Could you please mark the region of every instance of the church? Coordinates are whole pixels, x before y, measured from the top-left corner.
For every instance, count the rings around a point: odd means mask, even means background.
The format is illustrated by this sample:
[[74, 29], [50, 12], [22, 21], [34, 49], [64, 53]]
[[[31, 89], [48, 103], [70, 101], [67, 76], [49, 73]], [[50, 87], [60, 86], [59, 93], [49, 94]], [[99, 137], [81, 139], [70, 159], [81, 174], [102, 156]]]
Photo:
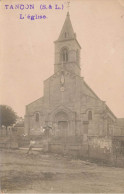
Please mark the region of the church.
[[26, 106], [25, 123], [25, 129], [29, 135], [31, 130], [31, 129], [36, 130], [48, 126], [52, 128], [53, 136], [61, 138], [66, 138], [66, 140], [76, 137], [81, 137], [83, 141], [87, 141], [87, 137], [109, 137], [113, 135], [116, 130], [118, 130], [117, 118], [114, 114], [109, 108], [104, 101], [101, 100], [89, 86], [88, 86], [83, 77], [81, 77], [80, 57], [81, 47], [77, 39], [76, 34], [73, 29], [72, 24], [70, 18], [69, 12], [68, 12], [63, 26], [59, 36], [55, 42], [55, 49], [54, 56], [55, 54], [54, 70], [54, 74], [50, 77], [44, 81], [44, 95], [40, 98]]

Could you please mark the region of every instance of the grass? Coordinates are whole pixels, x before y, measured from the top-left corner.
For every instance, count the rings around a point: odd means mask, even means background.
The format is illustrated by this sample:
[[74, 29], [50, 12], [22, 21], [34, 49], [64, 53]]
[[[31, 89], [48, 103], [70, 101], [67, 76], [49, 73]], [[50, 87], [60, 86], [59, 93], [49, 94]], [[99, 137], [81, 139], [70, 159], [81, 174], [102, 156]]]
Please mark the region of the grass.
[[1, 187], [2, 192], [17, 193], [101, 193], [124, 193], [124, 169], [122, 168], [107, 167], [103, 166], [98, 166], [97, 164], [84, 161], [80, 160], [74, 160], [68, 157], [63, 157], [59, 155], [55, 154], [46, 154], [39, 152], [33, 151], [33, 154], [27, 155], [25, 150], [1, 150], [0, 152], [1, 166], [0, 164]]

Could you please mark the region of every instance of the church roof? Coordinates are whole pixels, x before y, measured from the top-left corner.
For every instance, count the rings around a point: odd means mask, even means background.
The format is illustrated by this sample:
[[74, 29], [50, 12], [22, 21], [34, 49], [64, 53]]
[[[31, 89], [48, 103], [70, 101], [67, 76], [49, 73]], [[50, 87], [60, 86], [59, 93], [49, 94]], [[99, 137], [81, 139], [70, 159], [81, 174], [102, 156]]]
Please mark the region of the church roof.
[[36, 100], [32, 102], [25, 106], [29, 106], [33, 104], [33, 103], [40, 102], [42, 103], [43, 99], [43, 97], [41, 97]]
[[75, 34], [72, 26], [69, 14], [69, 12], [68, 12], [63, 26], [60, 34], [58, 40], [72, 39], [75, 38]]
[[76, 33], [74, 32], [70, 18], [69, 12], [67, 12], [66, 18], [61, 31], [59, 37], [57, 41], [59, 41], [72, 40], [72, 39], [76, 40], [76, 41], [80, 47], [81, 49], [81, 47], [78, 42], [76, 38]]

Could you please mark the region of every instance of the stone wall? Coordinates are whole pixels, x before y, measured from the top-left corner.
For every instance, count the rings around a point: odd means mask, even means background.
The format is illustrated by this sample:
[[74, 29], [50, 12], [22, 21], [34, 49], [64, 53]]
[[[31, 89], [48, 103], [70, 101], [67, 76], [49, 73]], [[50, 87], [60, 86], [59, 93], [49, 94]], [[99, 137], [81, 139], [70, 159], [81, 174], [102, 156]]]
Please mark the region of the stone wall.
[[94, 159], [97, 160], [106, 161], [111, 160], [112, 152], [112, 141], [110, 138], [96, 137], [95, 137], [91, 136], [93, 137], [88, 137], [86, 141], [85, 142], [83, 137], [82, 142], [76, 142], [68, 143], [67, 141], [64, 143], [52, 143], [52, 141], [49, 145], [49, 151], [52, 152], [58, 153], [65, 154], [72, 156], [74, 156], [80, 158]]

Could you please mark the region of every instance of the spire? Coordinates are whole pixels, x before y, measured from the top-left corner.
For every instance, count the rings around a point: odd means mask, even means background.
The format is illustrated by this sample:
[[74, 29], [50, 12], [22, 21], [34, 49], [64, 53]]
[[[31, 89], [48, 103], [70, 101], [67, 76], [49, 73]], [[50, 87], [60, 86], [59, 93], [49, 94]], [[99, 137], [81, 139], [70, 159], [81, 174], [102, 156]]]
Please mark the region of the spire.
[[67, 12], [67, 16], [70, 16], [69, 11]]
[[67, 15], [63, 26], [60, 34], [58, 40], [59, 41], [71, 39], [75, 39], [75, 35], [71, 22], [69, 12], [67, 12]]

